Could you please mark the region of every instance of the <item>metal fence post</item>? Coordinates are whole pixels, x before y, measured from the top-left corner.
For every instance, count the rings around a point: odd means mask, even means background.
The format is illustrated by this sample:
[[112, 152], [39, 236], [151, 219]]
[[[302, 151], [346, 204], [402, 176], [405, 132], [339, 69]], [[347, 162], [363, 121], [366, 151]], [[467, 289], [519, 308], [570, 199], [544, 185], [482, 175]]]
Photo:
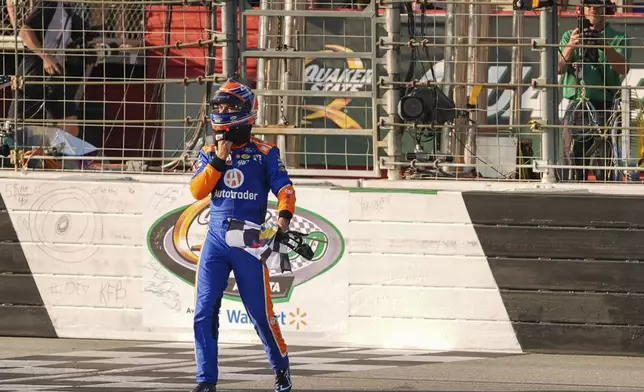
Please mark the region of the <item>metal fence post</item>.
[[[208, 46], [208, 63], [207, 61], [208, 76], [214, 77], [215, 73], [215, 63], [216, 51], [214, 43], [210, 43]], [[210, 15], [210, 24], [209, 28], [212, 32], [213, 36], [217, 28], [217, 7], [213, 4], [214, 0], [209, 3], [208, 8]], [[210, 100], [212, 93], [214, 81], [208, 81], [206, 85], [206, 96], [207, 102]], [[209, 104], [207, 105], [208, 109], [207, 113], [210, 114]]]
[[[547, 87], [543, 89], [542, 98], [542, 117], [545, 123], [541, 142], [542, 158], [547, 165], [553, 165], [557, 162], [556, 141], [557, 134], [554, 127], [557, 125], [559, 119], [558, 112], [559, 101], [558, 96], [558, 90], [553, 87]], [[558, 43], [558, 13], [556, 7], [550, 7], [540, 11], [540, 39], [542, 44], [553, 45]], [[556, 46], [547, 46], [541, 52], [541, 59], [540, 69], [541, 77], [547, 85], [551, 86], [557, 83], [557, 67], [558, 51]], [[542, 176], [542, 183], [556, 183], [555, 169], [546, 166]]]
[[[391, 2], [386, 5], [385, 12], [385, 27], [387, 34], [387, 42], [396, 43], [401, 41], [401, 20], [400, 3]], [[401, 66], [400, 45], [389, 45], [386, 52], [386, 64], [387, 78], [389, 82], [397, 82], [401, 81]], [[400, 126], [391, 126], [387, 138], [387, 154], [389, 159], [393, 162], [397, 161], [402, 149], [402, 135], [403, 131]], [[397, 107], [401, 97], [401, 88], [391, 85], [387, 91], [386, 106], [389, 123], [402, 123], [397, 111]], [[393, 166], [388, 169], [388, 180], [397, 180], [401, 179], [400, 168]], [[414, 18], [413, 13], [408, 17]]]
[[[489, 48], [479, 45], [487, 41], [483, 38], [489, 36], [489, 5], [480, 3], [471, 3], [468, 10], [469, 18], [468, 41], [469, 45], [468, 50], [468, 59], [467, 80], [469, 85], [467, 86], [468, 96], [472, 95], [475, 86], [485, 84], [488, 78], [488, 56]], [[480, 99], [471, 115], [475, 121], [471, 124], [465, 124], [466, 132], [464, 155], [464, 163], [469, 166], [464, 167], [464, 171], [475, 170], [478, 165], [477, 153], [478, 127], [486, 125], [487, 119], [487, 99]], [[487, 88], [481, 89], [481, 97], [487, 97]]]
[[[632, 166], [631, 159], [632, 161], [631, 152], [631, 131], [629, 128], [631, 125], [631, 118], [632, 114], [631, 109], [631, 90], [626, 88], [621, 90], [621, 103], [622, 107], [621, 120], [622, 118], [621, 124], [622, 128], [621, 133], [621, 165], [626, 166]], [[628, 169], [623, 172], [624, 177], [629, 175]], [[633, 163], [636, 167], [637, 162]]]
[[237, 0], [227, 0], [222, 11], [222, 31], [226, 38], [226, 43], [222, 49], [222, 55], [223, 59], [222, 66], [222, 70], [225, 77], [228, 78], [235, 76], [237, 73], [238, 45], [237, 10]]
[[[457, 108], [466, 108], [468, 100], [468, 90], [467, 85], [472, 82], [468, 77], [468, 69], [469, 63], [468, 56], [469, 48], [467, 47], [468, 39], [468, 29], [471, 21], [468, 11], [468, 0], [461, 0], [456, 4], [455, 11], [455, 35], [457, 46], [455, 50], [454, 74], [453, 99]], [[453, 122], [454, 126], [452, 135], [452, 151], [455, 161], [461, 164], [465, 163], [466, 140], [468, 125], [468, 119], [459, 116], [455, 118]], [[463, 171], [464, 167], [454, 167], [452, 170], [457, 173]]]
[[[293, 72], [290, 69], [294, 62], [302, 63], [299, 59], [290, 59], [284, 58], [279, 60], [279, 85], [281, 90], [290, 90], [290, 79], [292, 73], [299, 78], [302, 73]], [[285, 50], [291, 50], [293, 39], [293, 17], [287, 12], [285, 12], [282, 31], [283, 35], [282, 40]], [[287, 112], [294, 112], [289, 109], [293, 100], [292, 97], [281, 96], [279, 104], [280, 117], [278, 123], [281, 127], [287, 125], [288, 120], [287, 116]], [[277, 146], [280, 152], [282, 161], [291, 167], [293, 162], [287, 158], [287, 140], [286, 135], [277, 135]], [[286, 11], [293, 11], [295, 0], [284, 0], [282, 8]]]
[[[521, 87], [512, 89], [512, 99], [510, 103], [510, 129], [517, 135], [521, 133], [522, 109], [522, 97], [523, 91]], [[524, 48], [515, 44], [512, 48], [512, 59], [511, 78], [510, 83], [517, 85], [523, 82], [523, 52]], [[523, 11], [513, 11], [512, 26], [513, 37], [517, 37], [518, 43], [525, 35], [525, 19]]]
[[[280, 19], [282, 15], [270, 15], [270, 11], [280, 10], [283, 6], [282, 2], [270, 0], [260, 0], [260, 7], [258, 39], [257, 46], [259, 50], [266, 51], [271, 51], [276, 50], [283, 37], [283, 33], [281, 27], [282, 23]], [[257, 57], [256, 76], [256, 84], [257, 90], [276, 89], [276, 85], [279, 81], [279, 58], [271, 58]], [[263, 127], [277, 124], [279, 120], [278, 96], [257, 95], [258, 105], [258, 109], [257, 126]], [[258, 134], [258, 137], [266, 141], [277, 145], [278, 134]], [[248, 32], [242, 31], [240, 35], [245, 36]], [[279, 152], [285, 152], [282, 144]]]
[[[258, 49], [265, 50], [268, 46], [268, 29], [269, 17], [264, 15], [259, 16], [258, 41]], [[257, 59], [256, 74], [256, 83], [257, 89], [264, 89], [266, 84], [266, 75], [265, 68], [267, 59], [262, 58]], [[266, 102], [266, 97], [261, 95], [257, 97], [258, 104], [257, 117], [257, 124], [260, 126], [264, 126], [265, 122]], [[269, 9], [268, 0], [260, 0], [260, 9], [264, 11]]]
[[[454, 80], [454, 74], [456, 49], [453, 45], [455, 42], [455, 30], [456, 26], [455, 17], [455, 12], [457, 8], [454, 2], [450, 2], [446, 4], [445, 21], [445, 28], [446, 34], [445, 38], [444, 61], [443, 91], [450, 99], [454, 99], [454, 91], [451, 85]], [[455, 131], [450, 126], [446, 126], [441, 129], [440, 146], [440, 152], [444, 154], [450, 155], [454, 154], [455, 150], [454, 141], [452, 136]]]

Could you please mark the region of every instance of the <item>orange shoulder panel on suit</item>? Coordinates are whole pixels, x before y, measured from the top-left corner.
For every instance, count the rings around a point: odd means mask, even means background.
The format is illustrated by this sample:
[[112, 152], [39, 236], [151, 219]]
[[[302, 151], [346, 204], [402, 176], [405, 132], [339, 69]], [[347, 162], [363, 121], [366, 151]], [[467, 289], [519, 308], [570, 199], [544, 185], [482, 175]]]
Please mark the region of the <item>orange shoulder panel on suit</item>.
[[265, 155], [269, 154], [268, 153], [275, 145], [271, 143], [267, 142], [255, 137], [251, 137], [251, 141], [256, 144], [257, 148], [261, 152]]

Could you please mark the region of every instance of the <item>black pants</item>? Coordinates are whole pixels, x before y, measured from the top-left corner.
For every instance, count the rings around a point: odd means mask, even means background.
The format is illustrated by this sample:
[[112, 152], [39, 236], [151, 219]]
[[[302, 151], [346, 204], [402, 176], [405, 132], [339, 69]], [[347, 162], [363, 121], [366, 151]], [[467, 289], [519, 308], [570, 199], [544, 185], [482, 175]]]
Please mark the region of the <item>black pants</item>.
[[[57, 120], [77, 115], [77, 104], [75, 97], [84, 75], [84, 68], [80, 66], [71, 66], [65, 63], [60, 64], [63, 71], [61, 75], [49, 75], [44, 72], [43, 62], [36, 54], [26, 53], [16, 72], [16, 76], [24, 77], [24, 88], [15, 91], [15, 96], [10, 107], [8, 118], [12, 120], [17, 113], [18, 120], [35, 120], [32, 122], [44, 125], [43, 121], [48, 119]], [[40, 82], [35, 84], [32, 82]], [[49, 84], [46, 82], [54, 82]]]
[[[589, 126], [598, 126], [603, 128], [573, 128], [563, 127], [564, 159], [566, 165], [581, 166], [608, 166], [612, 150], [610, 139], [602, 136], [606, 131], [607, 122], [614, 111], [612, 101], [589, 101], [594, 108], [592, 112], [584, 103], [574, 100], [567, 107], [562, 125]], [[560, 172], [561, 180], [587, 180], [589, 174], [593, 173], [598, 180], [605, 180], [607, 170], [590, 170], [581, 168], [579, 169], [565, 169]], [[596, 124], [590, 123], [591, 113], [595, 116]]]

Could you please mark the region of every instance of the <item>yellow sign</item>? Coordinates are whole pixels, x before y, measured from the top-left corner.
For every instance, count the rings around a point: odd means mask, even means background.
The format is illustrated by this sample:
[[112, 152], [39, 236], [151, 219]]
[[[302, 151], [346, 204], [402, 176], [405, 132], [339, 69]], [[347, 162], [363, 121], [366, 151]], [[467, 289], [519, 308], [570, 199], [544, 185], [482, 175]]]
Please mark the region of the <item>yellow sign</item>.
[[[337, 98], [327, 106], [319, 105], [306, 105], [302, 106], [313, 113], [304, 117], [304, 119], [309, 121], [315, 119], [326, 118], [332, 121], [341, 129], [362, 129], [361, 125], [344, 112], [351, 101], [351, 98]], [[333, 81], [332, 85], [340, 87], [343, 85], [349, 85], [354, 82], [354, 77], [347, 81], [352, 73], [341, 73], [343, 70], [336, 68], [326, 76], [326, 79]], [[347, 66], [349, 70], [362, 70], [367, 71], [361, 59], [357, 58], [350, 58], [346, 60]], [[353, 52], [353, 50], [340, 45], [325, 45], [326, 50], [322, 52]], [[315, 58], [305, 58], [305, 67], [309, 65]], [[362, 79], [366, 79], [363, 75]]]
[[302, 328], [308, 324], [305, 320], [307, 313], [305, 312], [300, 313], [300, 309], [298, 306], [295, 313], [289, 311], [289, 315], [291, 319], [288, 324], [291, 325], [295, 324], [297, 330], [300, 330], [300, 325], [302, 325]]

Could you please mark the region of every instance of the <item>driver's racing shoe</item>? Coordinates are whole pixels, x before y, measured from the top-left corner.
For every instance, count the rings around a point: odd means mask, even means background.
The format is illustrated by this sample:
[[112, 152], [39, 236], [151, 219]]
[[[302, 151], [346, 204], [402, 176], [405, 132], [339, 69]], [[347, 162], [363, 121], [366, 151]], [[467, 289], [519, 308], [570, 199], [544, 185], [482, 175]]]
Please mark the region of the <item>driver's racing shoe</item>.
[[194, 392], [216, 392], [216, 386], [215, 384], [207, 383], [200, 383], [191, 391]]
[[276, 372], [275, 381], [275, 387], [274, 392], [287, 392], [291, 391], [292, 384], [291, 381], [290, 372], [289, 368], [285, 368]]

